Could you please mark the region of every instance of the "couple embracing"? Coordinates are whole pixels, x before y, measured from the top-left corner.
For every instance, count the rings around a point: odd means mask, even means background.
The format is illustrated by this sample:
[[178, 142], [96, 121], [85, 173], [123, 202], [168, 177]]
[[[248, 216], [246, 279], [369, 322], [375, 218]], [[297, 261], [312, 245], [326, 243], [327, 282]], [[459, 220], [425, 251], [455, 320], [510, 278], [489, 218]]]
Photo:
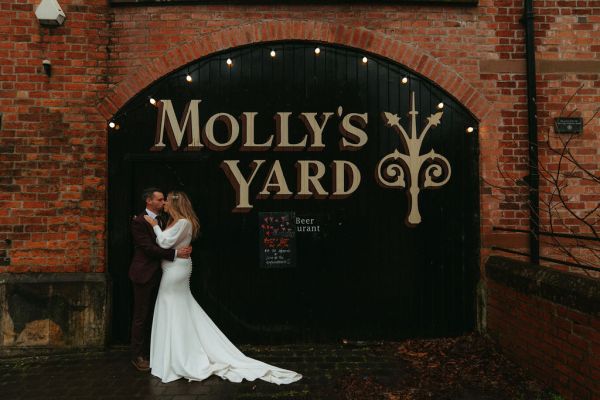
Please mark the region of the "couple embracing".
[[[189, 284], [192, 268], [190, 243], [199, 234], [200, 224], [187, 195], [181, 191], [171, 191], [167, 197], [157, 188], [145, 189], [142, 196], [146, 205], [146, 211], [132, 220], [132, 232], [134, 244], [134, 254], [129, 273], [134, 289], [134, 306], [131, 343], [133, 365], [140, 371], [149, 371], [166, 383], [182, 378], [201, 381], [214, 374], [232, 382], [240, 382], [244, 379], [251, 381], [259, 379], [278, 384], [292, 383], [302, 378], [301, 374], [273, 366], [246, 356], [231, 343], [204, 311], [192, 296]], [[153, 313], [152, 303], [158, 286], [158, 290]], [[147, 331], [151, 323], [150, 342]], [[163, 209], [168, 218], [163, 218]], [[149, 343], [149, 361], [147, 356]]]

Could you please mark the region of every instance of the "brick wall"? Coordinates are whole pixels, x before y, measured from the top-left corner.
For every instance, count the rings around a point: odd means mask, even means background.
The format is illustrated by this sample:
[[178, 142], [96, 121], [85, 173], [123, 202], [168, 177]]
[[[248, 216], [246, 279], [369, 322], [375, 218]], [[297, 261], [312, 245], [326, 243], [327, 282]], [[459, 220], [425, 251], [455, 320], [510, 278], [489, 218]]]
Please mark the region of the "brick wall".
[[[357, 47], [383, 55], [405, 65], [431, 79], [468, 107], [480, 119], [481, 175], [483, 179], [481, 205], [482, 257], [488, 256], [491, 245], [528, 249], [525, 234], [493, 232], [492, 226], [527, 228], [528, 210], [522, 187], [515, 191], [491, 187], [506, 185], [498, 166], [514, 181], [527, 174], [527, 123], [523, 28], [519, 21], [523, 13], [522, 0], [481, 0], [478, 7], [403, 5], [252, 5], [212, 5], [107, 7], [106, 1], [61, 0], [68, 17], [63, 28], [41, 28], [32, 14], [36, 0], [13, 0], [0, 4], [0, 34], [10, 39], [0, 44], [2, 128], [0, 194], [4, 206], [0, 212], [0, 269], [7, 271], [100, 271], [104, 270], [106, 138], [106, 121], [129, 99], [153, 81], [188, 62], [215, 51], [257, 41], [296, 39], [311, 39]], [[600, 100], [599, 68], [600, 39], [595, 38], [600, 18], [600, 6], [596, 0], [578, 1], [535, 1], [536, 13], [540, 136], [550, 130], [554, 116], [571, 114], [591, 118]], [[575, 154], [582, 158], [590, 171], [598, 174], [600, 124], [597, 117], [586, 127], [584, 135], [570, 143]], [[592, 183], [582, 177], [570, 178], [571, 201], [581, 214], [595, 206], [600, 196]], [[560, 229], [589, 235], [590, 229], [571, 215], [560, 215]], [[541, 145], [541, 161], [553, 170], [557, 160]], [[42, 74], [41, 60], [50, 58], [55, 68], [50, 79]], [[548, 254], [559, 248], [553, 242], [542, 250]], [[588, 255], [583, 247], [576, 245], [575, 251]], [[551, 221], [542, 213], [546, 225]]]
[[[11, 0], [0, 2], [0, 110], [3, 114], [0, 137], [0, 272], [73, 272], [99, 272], [104, 270], [106, 143], [106, 121], [94, 107], [106, 91], [108, 30], [109, 16], [105, 1], [59, 1], [67, 16], [66, 24], [57, 28], [42, 28], [33, 14], [38, 1]], [[52, 62], [52, 76], [43, 74], [42, 62], [45, 58]]]
[[555, 389], [567, 399], [586, 400], [600, 398], [600, 287], [596, 281], [564, 272], [553, 271], [498, 257], [491, 257], [487, 264], [487, 332], [498, 341], [504, 352], [539, 379]]

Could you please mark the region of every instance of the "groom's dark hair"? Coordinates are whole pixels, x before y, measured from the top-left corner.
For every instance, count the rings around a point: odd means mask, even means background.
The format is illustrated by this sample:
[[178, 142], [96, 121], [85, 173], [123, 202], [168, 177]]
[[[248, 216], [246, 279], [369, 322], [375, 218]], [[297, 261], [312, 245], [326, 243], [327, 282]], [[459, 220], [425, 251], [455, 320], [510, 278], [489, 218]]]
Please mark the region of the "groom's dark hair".
[[148, 198], [149, 199], [153, 198], [153, 194], [156, 192], [158, 192], [162, 193], [164, 192], [160, 189], [156, 187], [148, 187], [150, 188], [145, 188], [142, 193], [142, 199], [144, 202], [145, 205]]

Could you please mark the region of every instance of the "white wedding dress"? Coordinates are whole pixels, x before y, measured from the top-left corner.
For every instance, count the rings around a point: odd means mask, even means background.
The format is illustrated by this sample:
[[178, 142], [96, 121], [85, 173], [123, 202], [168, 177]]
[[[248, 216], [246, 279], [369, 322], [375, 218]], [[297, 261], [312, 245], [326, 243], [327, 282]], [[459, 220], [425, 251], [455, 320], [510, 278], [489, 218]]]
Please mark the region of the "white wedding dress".
[[[151, 336], [150, 361], [151, 373], [166, 383], [182, 378], [199, 381], [203, 380], [213, 374], [217, 375], [232, 382], [240, 382], [244, 379], [251, 381], [259, 379], [278, 384], [286, 384], [294, 382], [302, 378], [301, 374], [273, 366], [246, 356], [234, 346], [213, 322], [195, 300], [190, 291], [189, 282], [192, 270], [191, 259], [176, 259], [172, 262], [162, 260], [163, 273], [154, 312]], [[187, 219], [181, 219], [163, 232], [158, 225], [154, 227], [157, 244], [163, 248], [181, 248], [189, 245], [192, 235], [192, 225]]]

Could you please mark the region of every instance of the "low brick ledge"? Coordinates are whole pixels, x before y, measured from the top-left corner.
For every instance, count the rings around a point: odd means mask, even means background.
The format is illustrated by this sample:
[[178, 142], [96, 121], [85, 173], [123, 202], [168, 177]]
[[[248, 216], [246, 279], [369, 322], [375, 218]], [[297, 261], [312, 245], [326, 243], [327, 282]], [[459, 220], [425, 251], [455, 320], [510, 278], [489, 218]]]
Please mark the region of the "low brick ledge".
[[526, 294], [537, 296], [550, 301], [591, 315], [600, 316], [600, 280], [589, 278], [578, 274], [561, 271], [521, 261], [499, 256], [491, 256], [488, 260], [485, 267], [487, 279], [491, 280]]

